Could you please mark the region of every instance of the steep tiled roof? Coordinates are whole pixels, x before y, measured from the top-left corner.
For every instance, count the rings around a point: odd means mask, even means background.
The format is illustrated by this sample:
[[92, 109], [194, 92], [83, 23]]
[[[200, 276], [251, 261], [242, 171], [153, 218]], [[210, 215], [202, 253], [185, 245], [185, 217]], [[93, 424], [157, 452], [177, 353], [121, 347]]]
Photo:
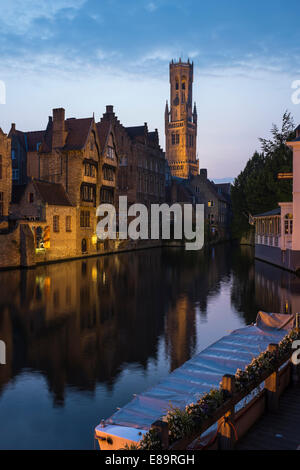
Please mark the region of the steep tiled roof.
[[42, 143], [44, 138], [45, 132], [44, 130], [40, 131], [32, 131], [28, 132], [20, 131], [15, 129], [10, 131], [9, 136], [11, 139], [14, 135], [14, 137], [17, 138], [21, 146], [27, 151], [36, 151], [37, 149], [37, 145], [38, 143]]
[[125, 128], [130, 137], [133, 138], [143, 136], [145, 135], [145, 126], [143, 125], [144, 126], [139, 126], [127, 127]]
[[27, 139], [27, 145], [28, 151], [36, 151], [37, 149], [37, 144], [42, 143], [44, 138], [45, 132], [44, 130], [40, 131], [24, 132], [24, 133]]
[[107, 120], [108, 121], [101, 121], [96, 124], [100, 144], [101, 151], [102, 153], [106, 145], [108, 136], [111, 129], [111, 122]]
[[53, 124], [52, 117], [49, 117], [49, 119], [42, 144], [39, 149], [41, 151], [39, 152], [46, 153], [51, 152], [52, 148], [52, 138]]
[[64, 188], [61, 184], [48, 182], [37, 180], [33, 180], [33, 183], [37, 191], [40, 195], [43, 201], [51, 205], [70, 206], [72, 205]]
[[77, 119], [73, 118], [65, 120], [65, 128], [68, 133], [64, 149], [69, 150], [77, 150], [82, 148], [85, 146], [87, 139], [93, 120], [92, 116], [91, 118], [87, 118]]
[[27, 184], [24, 184], [20, 185], [12, 185], [12, 193], [11, 200], [12, 204], [19, 204], [20, 201], [23, 195], [26, 188]]

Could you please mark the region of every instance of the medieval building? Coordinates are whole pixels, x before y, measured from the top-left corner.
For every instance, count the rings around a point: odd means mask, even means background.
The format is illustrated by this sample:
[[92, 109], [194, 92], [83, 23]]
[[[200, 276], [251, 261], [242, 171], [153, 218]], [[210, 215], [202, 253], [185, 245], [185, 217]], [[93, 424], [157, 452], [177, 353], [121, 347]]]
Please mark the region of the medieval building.
[[[53, 116], [50, 116], [46, 130], [34, 133], [16, 133], [15, 126], [12, 126], [11, 133], [15, 135], [15, 141], [27, 142], [25, 149], [26, 158], [23, 154], [21, 161], [26, 161], [26, 176], [28, 183], [20, 186], [16, 185], [14, 192], [13, 216], [30, 219], [29, 208], [32, 212], [32, 218], [45, 222], [45, 231], [50, 226], [49, 243], [43, 243], [45, 261], [58, 255], [57, 249], [59, 243], [51, 243], [51, 239], [57, 239], [59, 232], [63, 237], [67, 231], [69, 241], [63, 253], [64, 257], [71, 257], [83, 254], [94, 254], [101, 250], [102, 246], [97, 239], [96, 232], [97, 219], [96, 214], [96, 209], [100, 202], [114, 202], [117, 170], [117, 155], [112, 133], [109, 128], [102, 126], [97, 127], [93, 117], [81, 119], [71, 118], [66, 119], [64, 108], [53, 109]], [[49, 209], [38, 217], [34, 208], [34, 204], [28, 207], [27, 197], [23, 198], [23, 191], [33, 195], [28, 197], [36, 198], [35, 191], [30, 191], [31, 179], [35, 182], [34, 186], [36, 190], [38, 182], [44, 185], [47, 181], [47, 194], [52, 192], [64, 193], [70, 204], [74, 209], [65, 210], [61, 217], [66, 220], [58, 222], [62, 208], [58, 198], [58, 204], [52, 202], [51, 220], [45, 220], [45, 214], [50, 214]], [[40, 239], [35, 241], [35, 246], [41, 243]], [[77, 235], [71, 237], [70, 232]], [[67, 230], [62, 229], [66, 224]], [[43, 201], [49, 205], [48, 200]]]
[[196, 155], [197, 123], [197, 115], [196, 104], [192, 107], [193, 64], [192, 62], [183, 63], [180, 58], [178, 63], [173, 61], [170, 64], [170, 109], [167, 101], [165, 111], [165, 126], [166, 148], [166, 156], [173, 176], [187, 178], [191, 175], [197, 175], [199, 171], [199, 164]]
[[166, 163], [165, 156], [159, 144], [159, 139], [157, 129], [150, 133], [146, 124], [132, 127], [124, 127], [116, 117], [112, 106], [107, 106], [106, 111], [97, 127], [107, 125], [110, 123], [114, 132], [119, 157], [118, 180], [118, 196], [127, 196], [129, 205], [135, 203], [142, 203], [149, 207], [150, 203], [159, 203], [165, 201], [165, 173]]
[[[0, 127], [0, 222], [7, 221], [8, 216], [9, 212], [9, 206], [11, 198], [12, 175], [11, 154], [11, 141]], [[3, 225], [1, 222], [1, 226]]]

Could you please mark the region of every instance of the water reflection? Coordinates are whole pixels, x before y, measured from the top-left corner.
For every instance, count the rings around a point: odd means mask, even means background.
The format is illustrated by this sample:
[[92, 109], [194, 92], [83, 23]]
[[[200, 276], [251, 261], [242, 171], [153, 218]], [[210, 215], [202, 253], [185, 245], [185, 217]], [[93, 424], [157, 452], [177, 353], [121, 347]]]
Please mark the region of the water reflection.
[[[93, 425], [130, 399], [133, 393], [141, 391], [155, 383], [166, 374], [189, 359], [193, 354], [217, 339], [231, 329], [250, 323], [254, 320], [258, 309], [269, 311], [300, 311], [299, 279], [274, 267], [253, 260], [252, 248], [222, 245], [203, 253], [188, 253], [178, 249], [157, 249], [42, 266], [32, 270], [14, 270], [0, 273], [1, 288], [0, 301], [0, 338], [6, 342], [7, 364], [0, 367], [0, 447], [5, 448], [23, 447], [36, 448], [90, 448]], [[19, 402], [17, 421], [29, 420], [32, 430], [22, 444], [22, 439], [17, 442], [8, 428], [5, 419]], [[37, 418], [28, 417], [34, 409], [38, 413], [42, 408], [45, 420], [61, 430], [59, 434], [49, 426], [40, 433], [35, 428]], [[75, 422], [81, 423], [77, 430]], [[16, 421], [14, 431], [19, 428]]]

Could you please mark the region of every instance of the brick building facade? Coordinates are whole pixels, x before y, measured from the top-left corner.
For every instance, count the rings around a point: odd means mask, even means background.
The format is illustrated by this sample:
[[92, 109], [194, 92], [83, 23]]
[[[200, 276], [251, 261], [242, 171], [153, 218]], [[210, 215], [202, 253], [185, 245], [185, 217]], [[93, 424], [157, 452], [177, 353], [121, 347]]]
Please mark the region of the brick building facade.
[[159, 144], [159, 138], [157, 130], [149, 132], [146, 122], [143, 126], [125, 127], [120, 123], [113, 110], [113, 106], [107, 106], [106, 111], [101, 118], [100, 125], [111, 123], [111, 127], [114, 133], [119, 159], [118, 184], [117, 196], [127, 196], [129, 205], [135, 203], [142, 203], [148, 206], [152, 203], [160, 203], [165, 201], [165, 174], [166, 162], [164, 153]]
[[9, 137], [0, 129], [0, 222], [7, 219], [9, 212], [9, 206], [11, 198], [12, 175], [11, 154], [11, 141]]
[[166, 102], [165, 115], [166, 156], [173, 176], [187, 178], [191, 175], [197, 175], [199, 171], [199, 164], [196, 155], [197, 123], [197, 116], [196, 103], [192, 109], [193, 62], [183, 63], [180, 58], [178, 63], [173, 61], [170, 64], [170, 108]]
[[189, 180], [189, 184], [198, 199], [199, 203], [203, 203], [205, 208], [205, 219], [209, 229], [210, 237], [217, 240], [230, 238], [230, 230], [232, 211], [230, 193], [230, 183], [226, 184], [216, 184], [208, 179], [206, 169], [201, 169], [199, 175], [191, 176]]
[[[115, 199], [118, 164], [117, 153], [112, 130], [104, 125], [96, 125], [94, 117], [81, 119], [69, 118], [65, 120], [65, 112], [63, 108], [53, 109], [53, 116], [49, 117], [48, 125], [45, 131], [28, 133], [17, 132], [15, 139], [27, 141], [26, 154], [26, 166], [27, 178], [33, 178], [37, 181], [54, 183], [62, 186], [71, 204], [74, 208], [75, 214], [73, 225], [76, 236], [76, 246], [75, 251], [76, 255], [97, 253], [101, 249], [96, 236], [96, 208], [102, 202]], [[21, 203], [21, 213], [25, 214], [24, 199]], [[11, 134], [16, 133], [15, 127], [11, 129]], [[20, 190], [20, 186], [14, 189], [17, 194]]]
[[11, 206], [12, 217], [18, 220], [26, 221], [33, 233], [34, 239], [34, 246], [37, 257], [37, 261], [48, 261], [53, 259], [68, 258], [77, 256], [77, 239], [76, 208], [72, 205], [64, 188], [61, 184], [42, 181], [32, 179], [19, 193], [19, 198], [14, 200]]

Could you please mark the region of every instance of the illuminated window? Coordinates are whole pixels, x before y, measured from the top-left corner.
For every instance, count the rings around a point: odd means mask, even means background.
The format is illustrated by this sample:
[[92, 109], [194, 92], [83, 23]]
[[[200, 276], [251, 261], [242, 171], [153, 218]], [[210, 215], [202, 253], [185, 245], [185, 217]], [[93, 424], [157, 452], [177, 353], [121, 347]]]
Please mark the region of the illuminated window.
[[286, 213], [284, 222], [285, 230], [285, 234], [292, 234], [293, 232], [293, 215], [291, 214], [287, 214]]
[[114, 148], [109, 146], [107, 148], [107, 153], [106, 157], [112, 160], [116, 157], [115, 156]]
[[213, 207], [214, 206], [214, 202], [215, 201], [211, 200], [209, 201], [208, 202], [208, 207]]

